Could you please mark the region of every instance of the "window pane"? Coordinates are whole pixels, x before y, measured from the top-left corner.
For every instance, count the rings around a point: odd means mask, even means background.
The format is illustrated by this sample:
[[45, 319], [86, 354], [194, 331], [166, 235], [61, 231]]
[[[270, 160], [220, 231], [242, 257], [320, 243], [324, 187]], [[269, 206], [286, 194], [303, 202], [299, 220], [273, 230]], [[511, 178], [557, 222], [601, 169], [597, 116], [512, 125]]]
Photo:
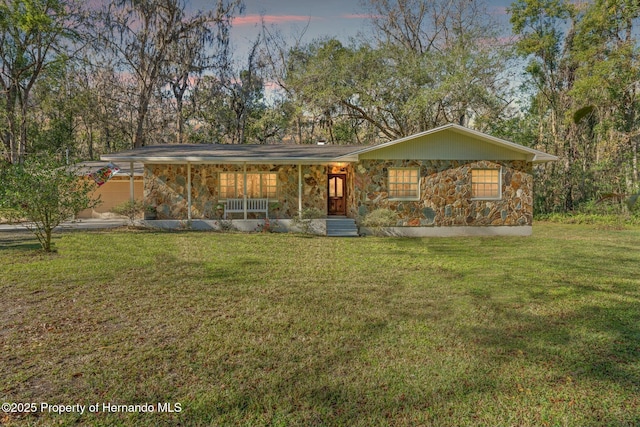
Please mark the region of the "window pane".
[[477, 198], [500, 198], [500, 169], [472, 169], [472, 197]]
[[236, 198], [236, 177], [235, 173], [220, 173], [220, 198]]
[[247, 183], [247, 198], [260, 198], [260, 174], [251, 173], [246, 175]]
[[388, 184], [389, 192], [389, 197], [394, 198], [416, 199], [419, 198], [419, 169], [412, 168], [414, 169], [389, 169], [388, 174], [389, 180]]
[[[277, 175], [274, 173], [247, 173], [246, 178], [247, 198], [269, 198], [273, 199], [277, 198]], [[244, 187], [245, 189], [244, 173], [240, 172], [220, 173], [220, 198], [240, 198], [244, 197]]]
[[276, 198], [277, 196], [276, 191], [277, 187], [276, 180], [276, 173], [266, 173], [261, 175], [261, 183], [262, 188], [260, 197], [265, 198]]

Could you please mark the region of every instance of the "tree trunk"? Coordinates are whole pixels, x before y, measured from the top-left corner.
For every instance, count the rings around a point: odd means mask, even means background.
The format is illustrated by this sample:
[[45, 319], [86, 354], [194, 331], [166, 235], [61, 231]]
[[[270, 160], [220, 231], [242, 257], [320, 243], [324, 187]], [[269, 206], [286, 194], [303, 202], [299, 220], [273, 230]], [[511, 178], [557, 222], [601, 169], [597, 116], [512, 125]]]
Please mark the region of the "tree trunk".
[[147, 115], [150, 96], [145, 93], [140, 94], [139, 102], [137, 111], [136, 126], [136, 130], [133, 143], [133, 148], [139, 148], [145, 146], [144, 123]]
[[[21, 109], [20, 134], [18, 151], [19, 161], [22, 162], [26, 153], [27, 137], [27, 104], [26, 99], [22, 102]], [[25, 97], [27, 96], [25, 93]]]
[[5, 111], [8, 124], [8, 128], [3, 136], [3, 140], [7, 153], [7, 161], [12, 164], [18, 163], [21, 161], [18, 149], [16, 124], [17, 120], [15, 109], [17, 98], [17, 94], [14, 86], [11, 86], [6, 90], [7, 94], [6, 106]]
[[183, 102], [184, 94], [188, 86], [188, 82], [189, 74], [185, 73], [180, 76], [176, 82], [170, 82], [172, 89], [176, 101], [177, 115], [177, 141], [180, 145], [184, 143], [184, 121], [183, 112], [184, 100]]
[[177, 106], [177, 113], [178, 135], [178, 141], [176, 141], [180, 144], [184, 144], [184, 129], [183, 106], [183, 102], [182, 98], [176, 98]]
[[638, 146], [639, 144], [637, 138], [631, 138], [632, 158], [632, 187], [634, 192], [637, 192], [639, 189], [639, 183], [638, 160]]
[[48, 227], [45, 231], [45, 237], [44, 246], [44, 250], [47, 252], [51, 252], [51, 246], [52, 230], [49, 228]]
[[88, 155], [90, 160], [94, 160], [93, 143], [93, 137], [92, 126], [88, 125], [87, 128], [89, 138], [88, 141]]

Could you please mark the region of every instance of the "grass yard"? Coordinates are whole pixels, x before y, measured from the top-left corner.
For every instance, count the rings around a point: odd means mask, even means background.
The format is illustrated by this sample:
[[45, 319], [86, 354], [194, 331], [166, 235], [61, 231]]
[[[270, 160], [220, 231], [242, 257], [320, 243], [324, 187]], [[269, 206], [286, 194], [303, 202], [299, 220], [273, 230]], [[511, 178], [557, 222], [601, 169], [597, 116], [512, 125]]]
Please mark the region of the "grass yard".
[[[531, 238], [474, 238], [432, 239], [364, 238], [346, 239], [267, 234], [116, 232], [68, 232], [55, 238], [58, 254], [42, 254], [29, 234], [0, 234], [0, 402], [37, 403], [36, 413], [0, 413], [0, 425], [93, 425], [400, 426], [640, 426], [640, 227], [601, 229], [596, 226], [537, 223]], [[40, 410], [40, 404], [100, 404], [97, 413], [59, 415]], [[155, 413], [104, 410], [104, 405], [155, 404]]]

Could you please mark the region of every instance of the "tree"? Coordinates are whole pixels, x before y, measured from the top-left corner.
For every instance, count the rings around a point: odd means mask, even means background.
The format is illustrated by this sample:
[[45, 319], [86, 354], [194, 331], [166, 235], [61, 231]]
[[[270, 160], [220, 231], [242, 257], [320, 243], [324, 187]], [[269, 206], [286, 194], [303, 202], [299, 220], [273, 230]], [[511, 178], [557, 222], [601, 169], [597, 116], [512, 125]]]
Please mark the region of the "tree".
[[[197, 37], [215, 28], [219, 37], [226, 38], [233, 13], [240, 8], [240, 0], [234, 0], [229, 3], [219, 0], [215, 11], [199, 12], [190, 17], [185, 11], [185, 2], [181, 0], [113, 0], [99, 16], [97, 22], [104, 22], [104, 27], [99, 35], [102, 41], [109, 51], [119, 59], [121, 69], [130, 73], [131, 81], [135, 94], [135, 129], [133, 137], [133, 148], [146, 145], [145, 128], [152, 99], [155, 92], [159, 91], [168, 66], [177, 62], [177, 57], [192, 38]], [[192, 72], [193, 62], [175, 73], [174, 85], [180, 97], [185, 93], [181, 88], [188, 84], [188, 73]], [[204, 43], [197, 43], [190, 48], [197, 49], [204, 49], [208, 46]]]
[[[396, 139], [447, 123], [454, 122], [481, 128], [501, 117], [511, 101], [510, 87], [505, 70], [506, 51], [481, 4], [464, 0], [441, 0], [430, 2], [411, 0], [370, 0], [370, 6], [374, 33], [372, 38], [354, 41], [347, 45], [334, 38], [317, 40], [305, 46], [298, 44], [285, 51], [280, 40], [275, 37], [268, 38], [267, 50], [278, 59], [269, 62], [279, 84], [290, 99], [300, 107], [300, 117], [311, 121], [312, 132], [317, 125], [331, 142], [347, 143]], [[299, 141], [305, 139], [299, 131]]]
[[[176, 103], [177, 143], [184, 143], [184, 138], [185, 111], [184, 106], [185, 96], [188, 90], [194, 88], [203, 74], [208, 71], [216, 71], [223, 74], [229, 67], [229, 25], [219, 25], [215, 27], [203, 19], [199, 25], [192, 25], [189, 29], [190, 33], [180, 39], [171, 46], [167, 62], [163, 72], [163, 79], [169, 84]], [[218, 1], [216, 16], [225, 16], [228, 21], [234, 9]], [[238, 5], [239, 11], [243, 9]]]
[[[533, 143], [561, 158], [562, 164], [551, 164], [545, 172], [544, 185], [539, 192], [543, 206], [538, 206], [544, 211], [559, 209], [573, 210], [576, 195], [574, 166], [577, 153], [577, 127], [566, 117], [574, 104], [570, 94], [575, 81], [576, 65], [573, 60], [572, 53], [575, 30], [576, 8], [571, 4], [562, 0], [519, 0], [511, 5], [511, 21], [514, 33], [520, 37], [517, 46], [519, 55], [528, 59], [526, 71], [529, 77], [528, 82], [532, 91], [530, 114], [538, 120], [538, 138]], [[567, 34], [562, 30], [567, 27]]]
[[528, 60], [526, 71], [529, 102], [527, 113], [522, 120], [525, 128], [537, 130], [529, 143], [560, 157], [561, 161], [553, 163], [540, 170], [536, 204], [538, 211], [571, 211], [579, 208], [581, 204], [598, 200], [605, 194], [631, 194], [638, 191], [638, 152], [640, 136], [639, 93], [640, 83], [638, 41], [636, 37], [640, 8], [636, 1], [618, 0], [598, 0], [593, 2], [577, 3], [566, 0], [519, 0], [511, 5], [513, 32], [519, 36], [517, 46], [519, 55]]
[[[590, 152], [586, 153], [595, 164], [606, 158], [609, 167], [621, 175], [623, 188], [609, 188], [608, 191], [636, 192], [640, 190], [638, 155], [640, 148], [640, 93], [638, 93], [640, 80], [640, 54], [637, 38], [637, 24], [640, 17], [640, 5], [637, 1], [615, 0], [598, 0], [585, 7], [580, 20], [577, 24], [574, 45], [574, 57], [579, 66], [576, 72], [576, 81], [571, 94], [576, 101], [577, 109], [574, 114], [574, 120], [588, 126]], [[607, 179], [601, 175], [598, 179]]]
[[76, 4], [73, 0], [3, 0], [0, 4], [0, 87], [2, 91], [2, 106], [6, 123], [2, 123], [2, 138], [5, 154], [5, 159], [11, 163], [21, 162], [26, 152], [27, 146], [28, 110], [31, 91], [39, 78], [53, 68], [61, 66], [70, 56], [67, 52], [69, 42], [78, 39], [77, 27], [79, 22]]
[[33, 90], [31, 105], [29, 109], [29, 124], [28, 128], [29, 152], [54, 152], [65, 153], [69, 156], [76, 156], [75, 132], [81, 107], [79, 103], [79, 92], [75, 86], [74, 72], [69, 61], [64, 67], [59, 67], [43, 76]]
[[281, 137], [281, 132], [286, 126], [289, 114], [286, 102], [273, 98], [268, 105], [264, 91], [264, 70], [263, 57], [259, 55], [260, 37], [253, 43], [248, 53], [246, 66], [240, 67], [232, 63], [216, 76], [206, 75], [194, 89], [191, 98], [192, 106], [199, 128], [199, 139], [212, 142], [236, 144], [257, 143], [266, 144], [275, 137]]
[[49, 155], [28, 156], [22, 164], [6, 164], [0, 170], [0, 180], [3, 184], [0, 190], [0, 207], [7, 209], [11, 220], [27, 220], [24, 225], [35, 234], [44, 251], [52, 252], [52, 232], [60, 223], [71, 218], [82, 210], [94, 207], [99, 203], [99, 199], [92, 199], [91, 194], [97, 186], [92, 180], [84, 179], [78, 175], [75, 168], [65, 165]]
[[255, 40], [248, 55], [247, 68], [240, 71], [237, 77], [231, 77], [227, 76], [224, 80], [228, 97], [228, 105], [232, 113], [233, 119], [229, 130], [231, 135], [231, 143], [243, 144], [247, 142], [247, 131], [253, 119], [255, 119], [264, 104], [262, 102], [264, 98], [263, 93], [263, 82], [258, 72], [260, 66], [257, 62], [256, 54], [259, 40]]

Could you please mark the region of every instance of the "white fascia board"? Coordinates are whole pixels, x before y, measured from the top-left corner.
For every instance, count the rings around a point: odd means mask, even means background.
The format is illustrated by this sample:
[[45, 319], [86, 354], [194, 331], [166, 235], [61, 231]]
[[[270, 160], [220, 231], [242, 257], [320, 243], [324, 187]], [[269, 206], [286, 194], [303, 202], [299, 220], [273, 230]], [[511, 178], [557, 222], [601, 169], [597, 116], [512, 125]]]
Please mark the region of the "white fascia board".
[[543, 152], [539, 152], [534, 155], [534, 156], [532, 160], [532, 163], [538, 164], [548, 162], [560, 160], [557, 156], [551, 155]]
[[359, 160], [359, 156], [356, 154], [351, 153], [349, 154], [343, 155], [335, 158], [336, 163], [337, 162], [356, 162]]

